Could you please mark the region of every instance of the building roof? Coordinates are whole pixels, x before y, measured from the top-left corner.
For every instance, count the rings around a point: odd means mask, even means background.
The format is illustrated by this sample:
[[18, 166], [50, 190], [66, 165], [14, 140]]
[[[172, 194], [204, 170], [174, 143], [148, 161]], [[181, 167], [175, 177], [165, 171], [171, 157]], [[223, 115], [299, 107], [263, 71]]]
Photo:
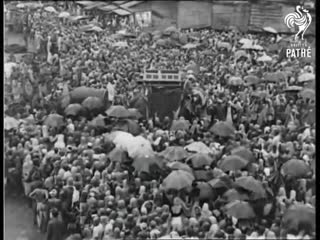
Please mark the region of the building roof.
[[129, 15], [132, 13], [128, 11], [123, 9], [116, 9], [111, 11], [121, 16], [124, 16]]
[[108, 1], [100, 2], [102, 1], [97, 2], [93, 1], [77, 1], [77, 3], [85, 7], [86, 10], [97, 9], [108, 12], [113, 12], [119, 15], [123, 15], [122, 16], [131, 14], [130, 6], [131, 7], [133, 7], [145, 1]]

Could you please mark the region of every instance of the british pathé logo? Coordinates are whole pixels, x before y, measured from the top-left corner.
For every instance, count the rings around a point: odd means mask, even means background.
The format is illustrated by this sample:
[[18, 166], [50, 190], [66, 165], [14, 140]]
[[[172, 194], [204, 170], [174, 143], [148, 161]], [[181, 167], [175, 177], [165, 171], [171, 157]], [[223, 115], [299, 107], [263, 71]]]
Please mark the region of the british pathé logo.
[[298, 28], [298, 32], [296, 33], [294, 37], [294, 41], [291, 42], [290, 46], [291, 47], [286, 49], [286, 56], [294, 58], [303, 57], [311, 58], [311, 49], [307, 42], [304, 38], [304, 35], [306, 31], [310, 25], [312, 20], [311, 13], [310, 15], [309, 10], [306, 9], [302, 6], [298, 5], [297, 7], [296, 5], [296, 11], [293, 13], [289, 13], [284, 19], [285, 24], [289, 27], [287, 28], [292, 28], [296, 26]]
[[288, 28], [292, 28], [296, 25], [298, 27], [298, 31], [295, 36], [295, 41], [299, 40], [299, 36], [301, 40], [304, 40], [304, 36], [305, 32], [311, 24], [312, 18], [309, 12], [309, 10], [303, 8], [305, 7], [299, 5], [297, 7], [296, 5], [296, 10], [294, 13], [290, 13], [285, 17], [284, 21]]

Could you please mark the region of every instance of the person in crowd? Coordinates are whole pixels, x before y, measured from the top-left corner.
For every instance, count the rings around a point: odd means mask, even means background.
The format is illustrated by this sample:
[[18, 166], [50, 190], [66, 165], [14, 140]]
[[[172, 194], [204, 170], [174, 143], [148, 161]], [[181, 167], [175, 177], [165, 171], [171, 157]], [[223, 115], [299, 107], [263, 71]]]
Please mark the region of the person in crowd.
[[[156, 36], [149, 36], [148, 40], [128, 39], [128, 48], [113, 47], [112, 33], [118, 28], [117, 21], [125, 26], [125, 21], [114, 17], [104, 32], [89, 34], [78, 29], [83, 25], [90, 24], [89, 19], [72, 22], [68, 20], [62, 21], [53, 13], [44, 13], [36, 10], [32, 15], [31, 27], [37, 51], [34, 59], [13, 60], [17, 65], [7, 81], [21, 86], [21, 91], [5, 92], [6, 116], [14, 117], [19, 122], [18, 126], [5, 130], [5, 160], [7, 188], [13, 185], [18, 194], [20, 190], [28, 199], [32, 198], [33, 219], [47, 235], [46, 240], [62, 240], [65, 235], [72, 239], [171, 239], [189, 238], [200, 239], [278, 239], [293, 237], [306, 239], [314, 237], [314, 228], [308, 223], [286, 226], [283, 222], [283, 216], [291, 206], [301, 205], [313, 209], [315, 205], [315, 140], [314, 97], [290, 90], [286, 85], [300, 84], [301, 89], [313, 92], [299, 81], [301, 74], [315, 72], [315, 64], [295, 59], [279, 59], [267, 49], [274, 35], [265, 33], [241, 33], [234, 30], [219, 31], [209, 30], [176, 31], [168, 36], [171, 40], [162, 46]], [[136, 137], [150, 147], [147, 153], [140, 157], [138, 147], [125, 150], [123, 154], [114, 153], [118, 147], [112, 131], [115, 119], [108, 118], [104, 112], [88, 111], [75, 116], [65, 116], [62, 99], [79, 86], [105, 90], [108, 94], [105, 102], [109, 105], [121, 105], [126, 108], [136, 108], [142, 115], [139, 120], [126, 119], [138, 124], [140, 131]], [[150, 116], [145, 112], [150, 89], [146, 86], [138, 86], [139, 75], [144, 69], [173, 70], [182, 72], [181, 97], [179, 110], [172, 116]], [[170, 189], [165, 183], [168, 176], [178, 169], [194, 178], [188, 187], [181, 189]], [[192, 144], [202, 144], [199, 156], [206, 155], [212, 162], [195, 167], [193, 161], [185, 161], [195, 154], [184, 147]], [[227, 209], [234, 200], [244, 200], [252, 210], [254, 217], [237, 214]], [[259, 193], [252, 192], [245, 187], [233, 187], [239, 177], [254, 179], [261, 188]], [[223, 167], [223, 161], [235, 155], [247, 164], [243, 168], [230, 170]], [[309, 171], [299, 176], [299, 170], [288, 173], [284, 170], [291, 160], [298, 160]], [[138, 170], [138, 160], [151, 158], [160, 155], [158, 164]], [[242, 50], [241, 38], [263, 45], [263, 50]], [[175, 45], [175, 41], [184, 41], [198, 41], [198, 48], [186, 50]], [[92, 118], [100, 114], [108, 120], [104, 122], [107, 128], [101, 129], [92, 125]], [[48, 124], [48, 115], [62, 114], [62, 125]], [[172, 148], [184, 151], [172, 165], [168, 164], [177, 154], [160, 156]], [[211, 130], [221, 122], [229, 126], [233, 133], [229, 135], [221, 129]], [[174, 130], [172, 120], [184, 122], [182, 129]], [[25, 93], [25, 81], [31, 82], [32, 94]], [[272, 56], [270, 61], [259, 61], [260, 54]], [[246, 56], [238, 57], [239, 51], [244, 51]], [[275, 74], [268, 80], [265, 74]], [[91, 24], [99, 24], [97, 19]], [[39, 216], [46, 216], [41, 221]]]

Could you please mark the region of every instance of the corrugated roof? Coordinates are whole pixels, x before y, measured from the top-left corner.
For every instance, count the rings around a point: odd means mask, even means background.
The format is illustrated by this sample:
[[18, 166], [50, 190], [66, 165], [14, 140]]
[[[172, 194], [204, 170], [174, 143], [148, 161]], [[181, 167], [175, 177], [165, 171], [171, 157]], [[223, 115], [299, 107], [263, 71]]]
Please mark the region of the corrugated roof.
[[123, 16], [132, 14], [129, 12], [129, 11], [121, 9], [116, 9], [111, 12], [113, 12], [117, 14]]
[[120, 5], [128, 1], [113, 1], [111, 2], [117, 5]]
[[78, 1], [75, 3], [86, 6], [96, 3], [97, 2], [91, 1]]
[[99, 7], [100, 10], [106, 11], [110, 11], [114, 10], [118, 8], [118, 6], [112, 5], [107, 5], [105, 6]]
[[122, 7], [129, 8], [139, 4], [143, 2], [144, 1], [131, 1], [124, 3], [120, 5]]
[[84, 8], [87, 10], [93, 9], [99, 7], [99, 6], [103, 6], [106, 4], [103, 2], [93, 2], [93, 4], [92, 5], [88, 5]]

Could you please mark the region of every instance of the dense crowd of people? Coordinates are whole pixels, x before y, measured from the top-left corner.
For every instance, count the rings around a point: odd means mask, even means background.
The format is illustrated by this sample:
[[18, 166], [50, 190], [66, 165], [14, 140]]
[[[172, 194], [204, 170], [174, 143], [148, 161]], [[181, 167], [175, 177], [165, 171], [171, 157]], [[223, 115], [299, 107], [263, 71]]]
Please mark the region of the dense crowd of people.
[[[60, 240], [67, 236], [71, 239], [184, 239], [311, 239], [315, 237], [315, 103], [314, 82], [315, 64], [305, 59], [288, 59], [282, 56], [279, 50], [288, 37], [265, 33], [241, 33], [234, 29], [224, 31], [202, 30], [179, 31], [173, 28], [151, 33], [140, 33], [139, 37], [134, 38], [129, 34], [113, 34], [107, 30], [86, 31], [82, 26], [89, 25], [98, 27], [98, 23], [85, 19], [74, 21], [58, 17], [58, 13], [35, 11], [32, 17], [32, 42], [36, 50], [34, 56], [17, 61], [12, 55], [10, 59], [10, 70], [6, 70], [5, 115], [5, 162], [7, 187], [16, 194], [24, 193], [34, 212], [33, 221], [47, 236], [47, 240]], [[107, 90], [108, 104], [130, 108], [130, 101], [138, 95], [145, 95], [144, 86], [139, 86], [140, 73], [147, 69], [164, 70], [178, 70], [183, 72], [183, 94], [178, 118], [167, 116], [162, 118], [151, 116], [146, 120], [144, 113], [131, 122], [141, 130], [137, 135], [127, 128], [127, 132], [110, 130], [107, 120], [103, 129], [90, 123], [98, 114], [65, 115], [60, 119], [47, 119], [60, 112], [61, 98], [80, 86]], [[112, 114], [107, 110], [104, 118]]]

